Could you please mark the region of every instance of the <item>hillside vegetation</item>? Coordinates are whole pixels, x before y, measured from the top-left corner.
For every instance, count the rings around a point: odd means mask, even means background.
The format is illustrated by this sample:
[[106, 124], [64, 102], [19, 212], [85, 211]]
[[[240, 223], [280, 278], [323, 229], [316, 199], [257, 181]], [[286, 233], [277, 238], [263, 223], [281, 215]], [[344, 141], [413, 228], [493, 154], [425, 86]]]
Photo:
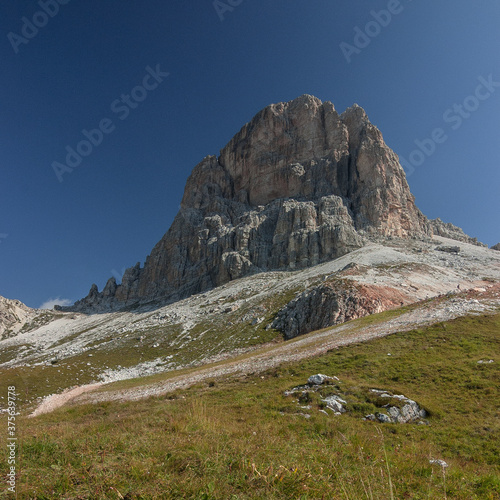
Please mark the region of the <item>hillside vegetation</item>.
[[[64, 408], [33, 419], [19, 418], [18, 425], [21, 433], [19, 498], [54, 499], [151, 499], [155, 498], [234, 499], [486, 499], [500, 499], [500, 413], [500, 314], [468, 317], [333, 350], [321, 356], [245, 377], [209, 380], [188, 389], [141, 401], [104, 403]], [[427, 409], [429, 425], [403, 424], [381, 424], [363, 420], [363, 416], [373, 412], [373, 402], [366, 396], [369, 388], [383, 389], [412, 398]], [[284, 396], [284, 391], [303, 384], [316, 372], [338, 377], [350, 411], [339, 416], [321, 413], [322, 403], [313, 399], [308, 410], [292, 396]], [[430, 463], [434, 458], [446, 461], [448, 467]], [[1, 458], [2, 471], [7, 471], [5, 453]], [[477, 363], [484, 359], [493, 363]]]

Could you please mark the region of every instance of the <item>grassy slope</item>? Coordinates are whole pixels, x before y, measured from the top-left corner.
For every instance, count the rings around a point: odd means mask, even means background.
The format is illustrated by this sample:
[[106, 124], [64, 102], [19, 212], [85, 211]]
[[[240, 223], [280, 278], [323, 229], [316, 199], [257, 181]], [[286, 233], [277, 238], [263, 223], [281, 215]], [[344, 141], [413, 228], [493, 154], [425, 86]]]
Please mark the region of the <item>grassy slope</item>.
[[[285, 366], [261, 376], [210, 382], [165, 397], [129, 403], [109, 403], [65, 409], [31, 420], [19, 419], [18, 424], [22, 430], [21, 469], [18, 488], [21, 498], [195, 498], [201, 499], [258, 498], [266, 499], [368, 498], [421, 498], [500, 499], [500, 416], [498, 410], [500, 395], [500, 315], [462, 319], [339, 349], [321, 357]], [[377, 424], [360, 420], [369, 403], [357, 405], [355, 412], [337, 417], [327, 416], [316, 409], [302, 410], [292, 398], [283, 396], [283, 391], [306, 381], [309, 375], [319, 372], [339, 376], [343, 393], [360, 401], [368, 388], [383, 388], [415, 399], [430, 412], [430, 426]], [[429, 458], [442, 458], [451, 465], [444, 473], [441, 467], [429, 464]], [[478, 359], [495, 359], [493, 364], [477, 364]], [[310, 412], [311, 419], [305, 419], [299, 412]], [[0, 465], [6, 471], [4, 454]]]

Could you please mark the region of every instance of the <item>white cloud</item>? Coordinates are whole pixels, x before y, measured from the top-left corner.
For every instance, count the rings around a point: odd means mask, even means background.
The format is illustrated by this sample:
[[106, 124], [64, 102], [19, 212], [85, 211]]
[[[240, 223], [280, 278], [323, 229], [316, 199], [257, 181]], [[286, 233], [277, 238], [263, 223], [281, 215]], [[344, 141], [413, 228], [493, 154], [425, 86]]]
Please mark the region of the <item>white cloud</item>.
[[69, 299], [62, 299], [58, 297], [53, 299], [51, 298], [46, 301], [40, 306], [39, 305], [39, 309], [53, 309], [54, 305], [67, 306], [74, 304], [72, 303], [74, 302]]

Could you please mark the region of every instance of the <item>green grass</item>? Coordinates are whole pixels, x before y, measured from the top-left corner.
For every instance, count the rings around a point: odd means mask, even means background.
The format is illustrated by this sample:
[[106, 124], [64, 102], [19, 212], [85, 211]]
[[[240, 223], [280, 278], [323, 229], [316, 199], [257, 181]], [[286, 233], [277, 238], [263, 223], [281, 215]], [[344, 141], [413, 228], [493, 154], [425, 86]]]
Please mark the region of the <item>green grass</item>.
[[[56, 499], [118, 498], [269, 499], [500, 499], [500, 414], [500, 315], [466, 318], [339, 349], [317, 358], [283, 366], [257, 376], [211, 381], [163, 397], [133, 402], [75, 406], [29, 420], [20, 417], [17, 424], [21, 434], [19, 498]], [[374, 408], [368, 396], [368, 388], [380, 388], [415, 399], [430, 412], [429, 426], [385, 424], [363, 421], [361, 417]], [[285, 397], [282, 392], [306, 381], [309, 375], [320, 372], [339, 377], [338, 389], [351, 401], [352, 412], [335, 418], [319, 412], [320, 400], [313, 398], [311, 410], [300, 409], [293, 397]], [[444, 459], [450, 466], [446, 469], [429, 463], [430, 458]], [[494, 359], [493, 364], [476, 364], [479, 359]], [[1, 455], [0, 468], [6, 472], [5, 454]], [[304, 418], [300, 412], [309, 412], [311, 419]]]

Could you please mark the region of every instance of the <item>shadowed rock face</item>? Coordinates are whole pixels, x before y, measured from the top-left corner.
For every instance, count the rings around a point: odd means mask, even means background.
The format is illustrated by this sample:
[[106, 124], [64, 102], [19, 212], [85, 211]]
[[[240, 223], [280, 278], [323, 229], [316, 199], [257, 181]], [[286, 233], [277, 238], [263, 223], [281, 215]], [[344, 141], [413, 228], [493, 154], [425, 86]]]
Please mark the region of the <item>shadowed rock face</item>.
[[406, 238], [433, 234], [428, 221], [416, 207], [397, 156], [384, 142], [380, 131], [370, 123], [363, 109], [355, 105], [339, 115], [332, 104], [305, 94], [290, 102], [270, 105], [260, 112], [238, 132], [217, 157], [209, 155], [196, 166], [187, 181], [180, 209], [169, 230], [153, 249], [142, 269], [139, 264], [127, 270], [120, 286], [111, 278], [101, 294], [94, 286], [88, 296], [72, 306], [72, 310], [98, 310], [159, 298], [171, 299], [182, 298], [254, 272], [276, 269], [298, 269], [336, 258], [363, 245], [365, 235], [374, 234]]
[[398, 307], [404, 303], [406, 299], [403, 293], [390, 287], [357, 285], [347, 280], [335, 280], [311, 288], [301, 293], [282, 308], [278, 313], [271, 326], [282, 332], [286, 340], [317, 330], [369, 315]]

